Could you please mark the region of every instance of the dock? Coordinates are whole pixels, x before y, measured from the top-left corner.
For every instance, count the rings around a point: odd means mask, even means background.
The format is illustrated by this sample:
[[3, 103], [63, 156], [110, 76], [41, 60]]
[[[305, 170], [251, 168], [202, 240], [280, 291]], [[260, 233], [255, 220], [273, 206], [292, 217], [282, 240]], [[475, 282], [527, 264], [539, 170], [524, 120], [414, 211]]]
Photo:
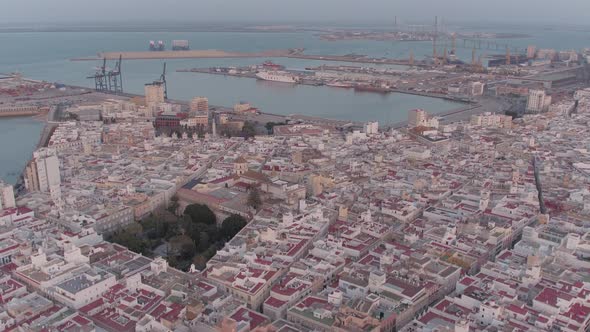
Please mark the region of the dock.
[[258, 58], [281, 57], [287, 57], [297, 52], [297, 50], [288, 49], [280, 50], [269, 50], [251, 53], [237, 52], [231, 52], [211, 49], [213, 50], [189, 50], [167, 51], [131, 51], [109, 52], [104, 52], [98, 53], [96, 57], [84, 57], [70, 59], [73, 61], [95, 61], [104, 59], [109, 60], [118, 60], [120, 56], [125, 60], [149, 60], [178, 59], [216, 58]]
[[325, 55], [317, 55], [295, 54], [284, 56], [290, 58], [302, 59], [307, 60], [316, 60], [338, 62], [360, 63], [365, 64], [371, 64], [394, 65], [411, 66], [424, 67], [428, 65], [421, 62], [416, 61], [411, 64], [409, 59], [378, 58], [373, 58], [362, 56], [347, 56]]
[[[414, 90], [403, 88], [390, 87], [385, 89], [372, 91], [370, 90], [364, 91], [368, 93], [377, 93], [381, 94], [386, 93], [396, 93], [416, 95], [424, 97], [437, 98], [460, 103], [471, 104], [474, 102], [467, 98], [456, 96], [438, 93]], [[236, 77], [243, 78], [258, 79], [255, 71], [251, 71], [246, 68], [237, 68], [241, 70], [230, 73], [228, 68], [192, 68], [190, 69], [178, 69], [177, 72], [190, 73], [197, 73], [214, 75]], [[299, 81], [299, 82], [293, 84], [316, 86], [324, 86], [331, 81], [329, 80], [321, 80], [315, 79], [311, 76], [307, 76], [303, 75]], [[352, 85], [351, 88], [355, 88]]]
[[362, 55], [314, 55], [304, 54], [304, 49], [290, 49], [268, 50], [250, 53], [225, 51], [221, 50], [212, 49], [210, 50], [190, 50], [168, 51], [115, 51], [98, 53], [95, 57], [84, 57], [72, 58], [71, 61], [96, 61], [104, 59], [109, 60], [118, 60], [120, 56], [125, 60], [155, 60], [178, 59], [220, 58], [288, 58], [308, 60], [316, 60], [338, 62], [343, 62], [369, 64], [395, 65], [425, 67], [427, 64], [420, 61], [411, 62], [407, 59], [379, 58], [373, 58]]
[[17, 106], [11, 105], [13, 106], [6, 106], [0, 107], [0, 117], [20, 117], [33, 116], [37, 116], [41, 114], [46, 110], [34, 105], [26, 106]]

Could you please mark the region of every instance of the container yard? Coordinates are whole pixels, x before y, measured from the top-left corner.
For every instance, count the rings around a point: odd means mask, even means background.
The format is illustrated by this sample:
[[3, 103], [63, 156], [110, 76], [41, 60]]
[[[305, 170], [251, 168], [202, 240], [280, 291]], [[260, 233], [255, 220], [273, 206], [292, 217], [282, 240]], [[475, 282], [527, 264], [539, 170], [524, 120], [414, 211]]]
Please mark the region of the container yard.
[[173, 40], [172, 43], [172, 50], [175, 51], [187, 51], [190, 49], [188, 40]]
[[43, 116], [48, 113], [53, 106], [63, 103], [76, 102], [81, 102], [99, 99], [105, 99], [107, 95], [100, 95], [86, 88], [67, 86], [63, 84], [32, 80], [23, 78], [18, 74], [14, 74], [6, 75], [0, 74], [0, 117], [31, 116]]
[[162, 59], [188, 59], [211, 58], [290, 58], [308, 60], [314, 60], [368, 64], [401, 65], [420, 67], [429, 66], [425, 61], [415, 60], [411, 57], [407, 59], [379, 58], [373, 58], [362, 55], [353, 54], [345, 55], [314, 55], [304, 54], [304, 49], [299, 48], [272, 50], [268, 50], [250, 53], [242, 52], [234, 52], [219, 50], [192, 50], [188, 49], [188, 40], [186, 45], [187, 49], [177, 48], [172, 50], [144, 51], [120, 51], [104, 52], [98, 53], [96, 57], [90, 57], [72, 58], [71, 61], [95, 61], [104, 59], [109, 60], [117, 60], [120, 56], [125, 60]]

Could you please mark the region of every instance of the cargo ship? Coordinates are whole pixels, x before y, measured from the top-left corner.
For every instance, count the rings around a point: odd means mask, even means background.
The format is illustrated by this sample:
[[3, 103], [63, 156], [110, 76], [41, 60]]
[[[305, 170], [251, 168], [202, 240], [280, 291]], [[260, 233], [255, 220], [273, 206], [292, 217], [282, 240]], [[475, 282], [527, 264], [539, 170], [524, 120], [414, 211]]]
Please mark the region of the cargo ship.
[[263, 68], [267, 70], [271, 70], [275, 71], [280, 70], [284, 70], [285, 68], [285, 66], [277, 64], [269, 60], [266, 60], [262, 65]]
[[299, 77], [290, 73], [282, 71], [261, 71], [256, 74], [256, 77], [262, 80], [277, 82], [288, 83], [298, 83], [300, 79]]
[[392, 92], [390, 87], [384, 86], [364, 85], [355, 85], [353, 90], [360, 92], [366, 92], [385, 93], [383, 94]]
[[173, 40], [172, 43], [172, 50], [177, 51], [183, 51], [190, 50], [189, 41], [187, 40]]
[[159, 40], [156, 45], [156, 42], [152, 40], [149, 43], [149, 50], [152, 51], [163, 51], [165, 50], [165, 46], [162, 40]]

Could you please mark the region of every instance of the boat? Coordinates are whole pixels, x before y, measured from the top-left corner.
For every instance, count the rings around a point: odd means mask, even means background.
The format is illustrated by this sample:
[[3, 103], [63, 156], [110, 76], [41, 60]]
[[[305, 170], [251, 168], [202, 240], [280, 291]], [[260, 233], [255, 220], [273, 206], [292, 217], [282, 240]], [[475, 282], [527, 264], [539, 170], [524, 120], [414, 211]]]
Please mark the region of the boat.
[[352, 84], [344, 82], [336, 81], [328, 83], [327, 82], [326, 86], [340, 88], [352, 88], [353, 86]]
[[281, 70], [285, 69], [285, 67], [281, 65], [275, 63], [269, 60], [266, 60], [262, 65], [263, 68], [269, 70]]
[[369, 85], [356, 85], [355, 87], [354, 85], [354, 90], [360, 92], [367, 92], [384, 93], [388, 93], [392, 92], [390, 88], [388, 87], [377, 86]]
[[301, 78], [288, 72], [280, 71], [261, 71], [256, 74], [256, 77], [263, 80], [276, 82], [289, 83], [298, 83]]

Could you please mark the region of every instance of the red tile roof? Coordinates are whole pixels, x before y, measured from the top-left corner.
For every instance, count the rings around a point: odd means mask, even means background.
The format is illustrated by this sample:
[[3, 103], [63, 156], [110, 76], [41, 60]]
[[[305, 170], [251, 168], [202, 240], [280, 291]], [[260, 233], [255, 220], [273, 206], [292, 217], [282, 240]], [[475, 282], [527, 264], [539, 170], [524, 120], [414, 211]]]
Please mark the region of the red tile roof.
[[267, 325], [264, 323], [270, 323], [269, 319], [265, 316], [262, 315], [241, 306], [235, 313], [231, 315], [231, 318], [238, 322], [244, 321], [249, 322], [250, 329], [252, 330], [260, 326]]

